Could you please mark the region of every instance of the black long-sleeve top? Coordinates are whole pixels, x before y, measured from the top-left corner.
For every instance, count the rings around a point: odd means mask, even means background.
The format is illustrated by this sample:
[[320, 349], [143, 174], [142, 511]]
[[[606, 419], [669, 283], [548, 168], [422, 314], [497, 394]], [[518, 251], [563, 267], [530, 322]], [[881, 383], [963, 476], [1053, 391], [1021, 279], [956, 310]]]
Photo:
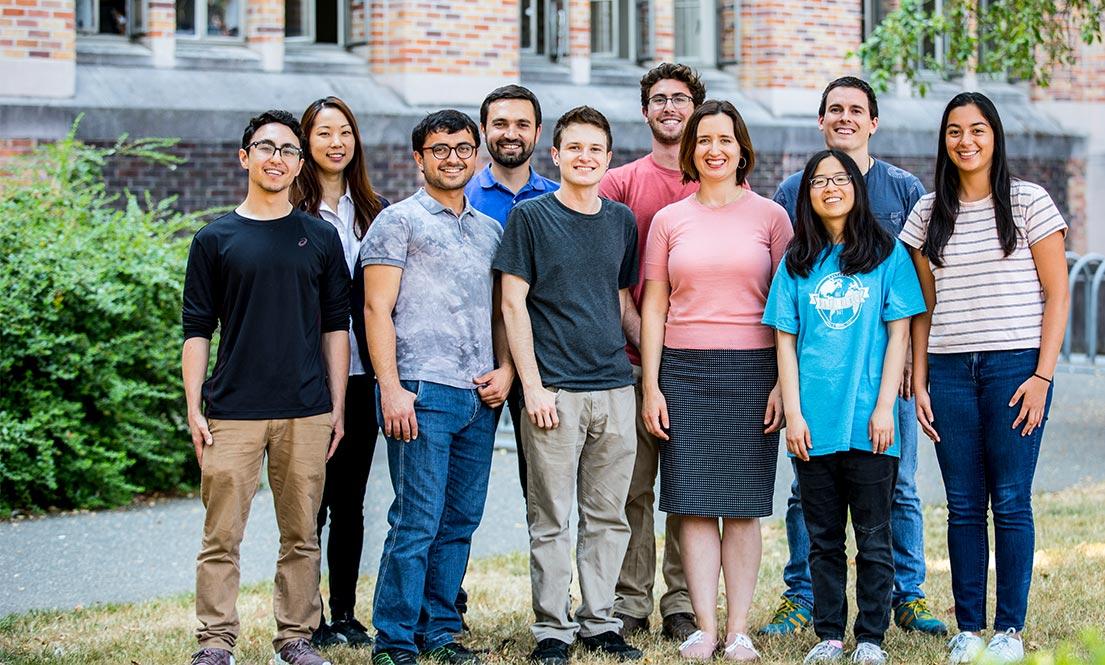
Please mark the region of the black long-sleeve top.
[[320, 334], [348, 330], [350, 311], [350, 279], [338, 234], [332, 226], [297, 209], [283, 218], [262, 221], [249, 219], [232, 212], [207, 225], [194, 236], [189, 255], [183, 297], [183, 338], [202, 337], [210, 339], [217, 327], [222, 329], [214, 371], [202, 388], [207, 417], [248, 420], [307, 417], [332, 410]]

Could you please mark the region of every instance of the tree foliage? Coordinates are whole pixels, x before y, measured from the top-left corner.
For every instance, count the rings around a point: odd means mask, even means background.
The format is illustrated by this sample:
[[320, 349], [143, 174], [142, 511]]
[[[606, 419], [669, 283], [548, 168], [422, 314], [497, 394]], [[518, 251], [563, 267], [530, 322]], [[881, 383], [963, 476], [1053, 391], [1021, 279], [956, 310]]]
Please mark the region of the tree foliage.
[[75, 140], [75, 125], [66, 138], [42, 148], [30, 160], [6, 174], [0, 198], [0, 321], [0, 510], [117, 506], [139, 492], [175, 489], [188, 480], [190, 459], [179, 370], [180, 332], [180, 297], [190, 232], [197, 227], [197, 216], [177, 214], [170, 209], [171, 200], [140, 203], [129, 193], [122, 199], [107, 192], [101, 174], [107, 159], [136, 156], [150, 163], [150, 168], [171, 168], [179, 160], [165, 152], [175, 141], [163, 139], [119, 140], [112, 148], [96, 148]]
[[[1092, 44], [1102, 41], [1102, 23], [1105, 18], [1105, 0], [945, 0], [942, 10], [925, 9], [923, 0], [902, 0], [900, 6], [885, 18], [858, 50], [858, 54], [875, 87], [884, 91], [896, 77], [902, 77], [923, 94], [928, 87], [922, 72], [935, 72], [946, 77], [972, 71], [981, 74], [998, 74], [1047, 87], [1054, 69], [1072, 65], [1077, 59], [1079, 43]], [[925, 51], [921, 45], [937, 43], [938, 38], [944, 43], [941, 52]]]

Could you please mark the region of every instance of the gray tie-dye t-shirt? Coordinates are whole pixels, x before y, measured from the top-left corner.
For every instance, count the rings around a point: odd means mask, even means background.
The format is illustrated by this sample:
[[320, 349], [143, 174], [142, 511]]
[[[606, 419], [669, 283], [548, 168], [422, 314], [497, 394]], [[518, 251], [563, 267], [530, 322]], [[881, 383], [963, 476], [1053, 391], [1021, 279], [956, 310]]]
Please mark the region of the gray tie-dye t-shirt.
[[494, 219], [475, 210], [466, 199], [464, 211], [459, 216], [429, 195], [423, 188], [414, 195], [383, 210], [368, 228], [360, 252], [360, 266], [379, 264], [401, 267], [403, 271], [393, 317], [396, 334], [396, 356], [399, 379], [414, 381], [428, 381], [465, 389], [474, 389], [473, 379], [494, 368], [492, 337], [492, 297], [493, 279], [491, 264], [502, 236], [502, 228]]

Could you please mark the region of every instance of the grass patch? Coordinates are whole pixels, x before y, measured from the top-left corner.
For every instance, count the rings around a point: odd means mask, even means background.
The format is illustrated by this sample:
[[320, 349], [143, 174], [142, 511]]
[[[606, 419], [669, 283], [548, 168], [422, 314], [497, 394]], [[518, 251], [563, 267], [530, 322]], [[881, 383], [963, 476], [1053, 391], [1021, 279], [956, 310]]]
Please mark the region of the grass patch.
[[[73, 665], [110, 664], [155, 665], [186, 662], [195, 647], [193, 597], [185, 595], [135, 604], [100, 605], [64, 612], [40, 611], [0, 618], [0, 665], [31, 664]], [[1038, 495], [1035, 501], [1037, 524], [1037, 553], [1026, 634], [1028, 649], [1050, 651], [1079, 641], [1086, 629], [1105, 625], [1102, 572], [1105, 567], [1105, 526], [1100, 508], [1105, 504], [1105, 483]], [[473, 632], [464, 640], [470, 647], [488, 650], [488, 662], [523, 662], [534, 644], [528, 628], [531, 620], [528, 557], [522, 553], [474, 561], [466, 578]], [[243, 628], [236, 652], [240, 664], [269, 663], [272, 655], [271, 583], [244, 587], [237, 604]], [[925, 514], [928, 561], [927, 591], [933, 611], [954, 627], [945, 531], [946, 509], [929, 506]], [[764, 524], [764, 558], [751, 622], [757, 626], [769, 620], [782, 587], [781, 572], [786, 559], [785, 531], [779, 520]], [[909, 634], [890, 628], [885, 646], [895, 663], [938, 665], [945, 661], [944, 643], [942, 639]], [[765, 663], [797, 663], [816, 639], [809, 630], [794, 639], [756, 639]], [[646, 650], [646, 663], [677, 662], [676, 645], [654, 636], [633, 642]], [[342, 647], [328, 651], [330, 659], [341, 665], [368, 665], [370, 654]], [[359, 598], [371, 600], [373, 580], [363, 577], [358, 590]], [[572, 661], [581, 665], [613, 662], [579, 654]], [[991, 570], [989, 617], [993, 617], [993, 574]], [[1104, 662], [1075, 646], [1089, 662]], [[368, 619], [367, 601], [361, 601], [361, 619]], [[659, 614], [652, 616], [653, 626], [659, 626]], [[572, 595], [578, 601], [578, 587]]]

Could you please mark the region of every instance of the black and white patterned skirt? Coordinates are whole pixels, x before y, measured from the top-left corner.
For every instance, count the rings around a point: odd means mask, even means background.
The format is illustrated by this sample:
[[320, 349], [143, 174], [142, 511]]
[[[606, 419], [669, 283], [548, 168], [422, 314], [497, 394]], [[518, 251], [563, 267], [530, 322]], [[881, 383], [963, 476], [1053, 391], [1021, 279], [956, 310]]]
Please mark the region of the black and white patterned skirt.
[[659, 383], [668, 407], [671, 441], [661, 443], [661, 486], [660, 509], [669, 513], [708, 517], [745, 518], [765, 517], [771, 514], [780, 433], [763, 434], [763, 420], [768, 397], [777, 379], [775, 348], [744, 350], [689, 350], [664, 347], [659, 374]]

